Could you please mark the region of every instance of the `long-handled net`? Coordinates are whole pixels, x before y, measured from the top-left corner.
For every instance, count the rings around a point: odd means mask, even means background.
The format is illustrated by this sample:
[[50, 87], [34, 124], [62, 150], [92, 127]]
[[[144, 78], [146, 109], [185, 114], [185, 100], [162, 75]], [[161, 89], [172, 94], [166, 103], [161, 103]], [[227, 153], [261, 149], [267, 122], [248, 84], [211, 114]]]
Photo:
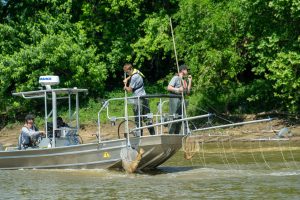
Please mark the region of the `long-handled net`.
[[132, 173], [136, 171], [140, 161], [142, 158], [143, 153], [144, 155], [144, 150], [141, 148], [138, 152], [130, 147], [126, 147], [126, 148], [121, 149], [120, 156], [121, 154], [122, 161], [122, 165], [126, 172], [128, 173]]
[[[142, 155], [144, 152], [141, 148], [139, 153], [134, 149], [132, 147], [130, 143], [129, 129], [128, 124], [128, 107], [127, 96], [127, 92], [125, 89], [125, 111], [125, 127], [126, 143], [126, 147], [122, 148], [120, 154], [120, 156], [122, 160], [122, 165], [126, 172], [131, 173], [135, 172], [142, 157]], [[126, 80], [126, 73], [124, 73], [124, 76]]]

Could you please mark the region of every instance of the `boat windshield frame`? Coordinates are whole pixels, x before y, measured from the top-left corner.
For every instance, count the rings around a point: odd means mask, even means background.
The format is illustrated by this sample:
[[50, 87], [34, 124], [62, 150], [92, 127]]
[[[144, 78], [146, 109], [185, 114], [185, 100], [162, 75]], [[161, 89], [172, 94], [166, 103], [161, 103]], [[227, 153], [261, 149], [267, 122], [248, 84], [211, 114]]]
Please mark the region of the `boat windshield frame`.
[[[67, 99], [68, 101], [69, 113], [69, 123], [70, 121], [71, 123], [73, 114], [72, 113], [72, 103], [71, 99], [72, 95], [75, 95], [75, 109], [74, 113], [76, 114], [76, 126], [75, 128], [78, 132], [80, 128], [79, 119], [79, 93], [88, 93], [88, 89], [79, 89], [75, 87], [76, 88], [63, 88], [51, 89], [41, 90], [29, 91], [12, 93], [13, 96], [19, 96], [25, 99], [30, 99], [43, 98], [44, 100], [44, 111], [45, 115], [44, 119], [45, 125], [45, 129], [46, 137], [48, 137], [48, 132], [47, 134], [48, 126], [48, 120], [52, 115], [52, 123], [53, 127], [52, 132], [52, 142], [51, 146], [52, 148], [56, 146], [55, 143], [55, 132], [56, 130], [60, 130], [57, 126], [57, 100], [62, 99]], [[52, 108], [50, 112], [48, 114], [48, 101], [49, 99], [52, 103]]]

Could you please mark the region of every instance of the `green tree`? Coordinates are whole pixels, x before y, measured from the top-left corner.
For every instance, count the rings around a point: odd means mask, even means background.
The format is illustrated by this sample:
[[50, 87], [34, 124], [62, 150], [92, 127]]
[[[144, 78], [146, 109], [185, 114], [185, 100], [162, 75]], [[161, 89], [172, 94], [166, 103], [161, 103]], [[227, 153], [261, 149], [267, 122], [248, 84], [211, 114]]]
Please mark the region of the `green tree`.
[[[0, 55], [0, 81], [1, 85], [0, 96], [8, 105], [18, 108], [22, 105], [13, 102], [11, 95], [11, 91], [16, 91], [36, 89], [38, 86], [38, 76], [49, 74], [54, 74], [61, 77], [61, 87], [88, 87], [93, 95], [103, 92], [107, 75], [107, 67], [105, 63], [101, 61], [101, 57], [97, 53], [97, 49], [95, 45], [89, 44], [85, 30], [80, 22], [71, 23], [71, 15], [72, 1], [28, 1], [18, 3], [12, 2], [8, 8], [7, 15], [0, 26], [0, 36], [3, 40], [1, 41], [0, 48], [2, 51]], [[11, 14], [18, 13], [15, 15]]]
[[[297, 92], [299, 89], [299, 63], [300, 47], [299, 43], [300, 29], [299, 25], [300, 21], [300, 3], [296, 0], [267, 1], [261, 0], [254, 1], [247, 1], [243, 8], [249, 15], [245, 29], [245, 41], [244, 45], [246, 49], [248, 62], [249, 62], [255, 75], [262, 79], [266, 80], [266, 87], [272, 86], [273, 90], [269, 93], [267, 95], [271, 95], [275, 101], [269, 102], [273, 104], [273, 109], [278, 109], [287, 110], [292, 112], [299, 111], [299, 93]], [[257, 96], [256, 97], [259, 103], [266, 100], [266, 95]]]

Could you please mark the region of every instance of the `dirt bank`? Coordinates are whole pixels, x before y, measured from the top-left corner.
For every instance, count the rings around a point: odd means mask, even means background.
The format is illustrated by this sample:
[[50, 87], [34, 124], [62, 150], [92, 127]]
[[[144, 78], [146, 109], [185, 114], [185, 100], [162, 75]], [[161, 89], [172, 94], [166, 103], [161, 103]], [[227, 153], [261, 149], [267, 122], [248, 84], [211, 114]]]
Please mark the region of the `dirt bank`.
[[[275, 138], [277, 133], [283, 128], [287, 127], [292, 135], [291, 139], [300, 139], [300, 125], [293, 123], [289, 123], [288, 124], [286, 120], [279, 119], [266, 123], [261, 123], [253, 124], [226, 129], [213, 130], [208, 133], [211, 135], [225, 134], [233, 136], [241, 136], [245, 138], [256, 137], [264, 137]], [[9, 126], [4, 127], [0, 132], [0, 143], [5, 147], [12, 146], [16, 146], [19, 134], [21, 129], [23, 125], [19, 125]], [[96, 136], [97, 130], [97, 126], [89, 124], [82, 124], [80, 131], [80, 135], [82, 138], [84, 143], [92, 142], [97, 140]], [[110, 124], [104, 124], [101, 128], [101, 138], [106, 139], [114, 139], [118, 138], [118, 125], [114, 126]], [[164, 133], [167, 133], [167, 129], [164, 127]], [[144, 136], [148, 134], [145, 130]], [[120, 133], [121, 137], [123, 133]]]

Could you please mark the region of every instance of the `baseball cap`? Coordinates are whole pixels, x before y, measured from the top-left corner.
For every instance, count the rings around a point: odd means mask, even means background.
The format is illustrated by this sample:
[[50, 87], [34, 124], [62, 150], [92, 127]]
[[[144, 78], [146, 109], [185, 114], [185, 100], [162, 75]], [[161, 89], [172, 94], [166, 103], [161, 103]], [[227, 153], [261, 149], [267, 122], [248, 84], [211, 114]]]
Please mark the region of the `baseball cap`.
[[179, 67], [179, 71], [186, 70], [188, 70], [188, 66], [186, 65], [182, 65]]
[[29, 115], [26, 115], [25, 119], [26, 121], [29, 120], [34, 120], [35, 117], [31, 114], [27, 114]]

